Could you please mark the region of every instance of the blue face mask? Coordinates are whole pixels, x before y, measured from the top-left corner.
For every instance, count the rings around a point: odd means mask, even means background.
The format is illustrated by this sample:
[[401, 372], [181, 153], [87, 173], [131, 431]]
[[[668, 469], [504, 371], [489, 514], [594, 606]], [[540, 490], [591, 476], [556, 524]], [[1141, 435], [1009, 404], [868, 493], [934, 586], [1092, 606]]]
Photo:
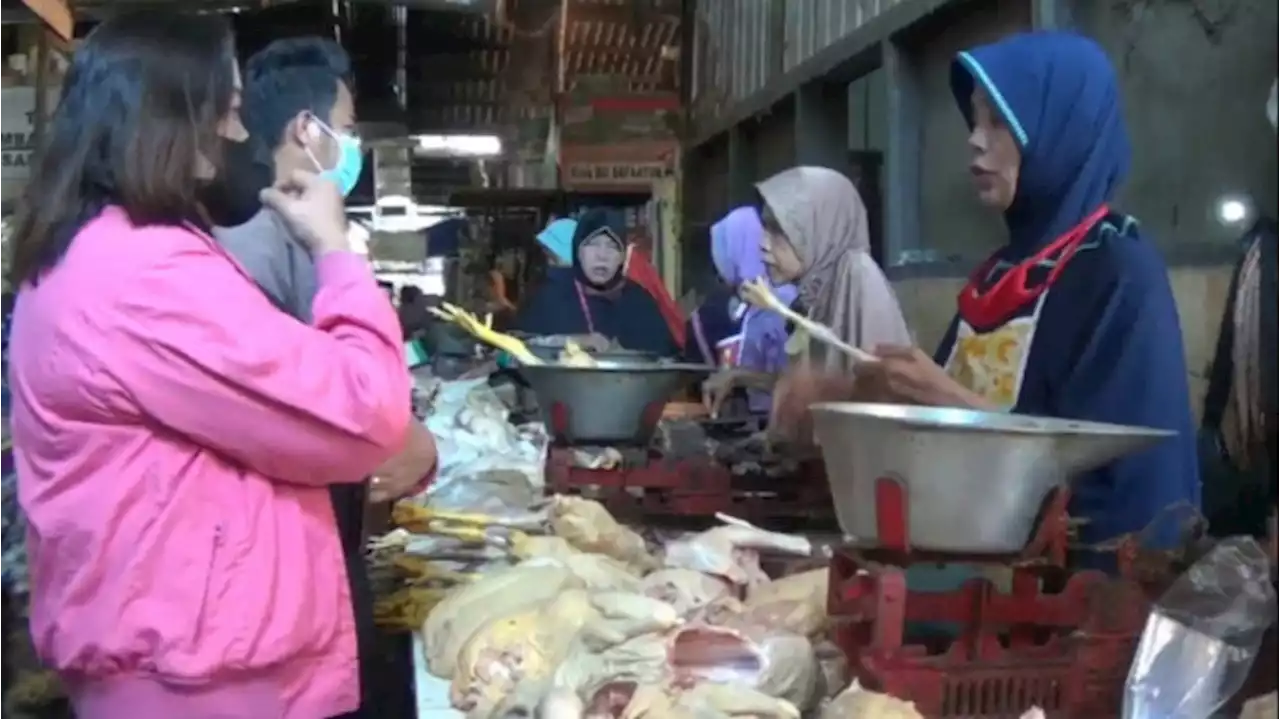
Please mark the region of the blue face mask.
[[346, 134], [340, 134], [318, 119], [312, 119], [322, 130], [337, 142], [339, 151], [337, 164], [331, 168], [324, 168], [309, 148], [307, 151], [321, 173], [321, 177], [326, 177], [338, 185], [344, 197], [349, 196], [358, 182], [363, 168], [363, 152], [359, 138]]

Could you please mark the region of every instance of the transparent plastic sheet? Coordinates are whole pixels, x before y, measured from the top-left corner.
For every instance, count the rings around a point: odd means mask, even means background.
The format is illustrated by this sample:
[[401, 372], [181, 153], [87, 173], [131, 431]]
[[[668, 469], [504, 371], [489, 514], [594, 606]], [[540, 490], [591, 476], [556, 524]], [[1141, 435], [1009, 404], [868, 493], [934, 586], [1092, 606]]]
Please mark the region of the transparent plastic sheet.
[[530, 536], [545, 532], [548, 518], [542, 495], [547, 438], [540, 425], [511, 426], [507, 407], [483, 379], [462, 381], [429, 381], [421, 388], [419, 409], [430, 409], [424, 423], [436, 439], [439, 461], [435, 482], [425, 493], [396, 505], [391, 514], [397, 529], [369, 541], [369, 574], [376, 591], [375, 614], [380, 626], [395, 629], [417, 628], [452, 587], [468, 584], [487, 572], [508, 567], [528, 554], [522, 550]]
[[510, 425], [508, 407], [487, 384], [485, 379], [441, 383], [434, 397], [432, 411], [425, 424], [436, 439], [440, 460], [436, 482], [418, 501], [435, 509], [478, 512], [497, 516], [525, 512], [541, 498], [545, 481], [545, 463], [549, 440], [541, 424]]
[[1276, 620], [1276, 594], [1272, 585], [1269, 557], [1254, 539], [1241, 537], [1222, 540], [1195, 562], [1164, 594], [1153, 609], [1143, 633], [1126, 684], [1123, 719], [1208, 719], [1243, 686], [1268, 626]]

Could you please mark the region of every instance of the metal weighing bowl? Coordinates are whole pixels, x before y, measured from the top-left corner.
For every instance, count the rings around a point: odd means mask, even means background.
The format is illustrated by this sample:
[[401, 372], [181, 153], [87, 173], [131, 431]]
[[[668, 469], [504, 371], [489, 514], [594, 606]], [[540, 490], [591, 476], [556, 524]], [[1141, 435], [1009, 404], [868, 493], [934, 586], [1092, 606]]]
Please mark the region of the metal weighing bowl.
[[866, 543], [878, 541], [875, 488], [878, 477], [898, 477], [905, 485], [911, 546], [926, 550], [981, 554], [1018, 553], [1030, 539], [1042, 503], [1054, 487], [1067, 483], [1073, 476], [1150, 446], [1176, 433], [1156, 429], [967, 410], [883, 404], [825, 403], [813, 405], [815, 433], [824, 458], [839, 523], [846, 534]]
[[[585, 350], [589, 355], [598, 362], [615, 363], [633, 363], [640, 364], [661, 362], [659, 354], [636, 350], [614, 349], [600, 352]], [[564, 348], [530, 343], [526, 345], [533, 355], [546, 362], [557, 362]]]
[[608, 445], [647, 445], [652, 437], [665, 404], [677, 390], [710, 373], [712, 367], [692, 364], [603, 362], [593, 367], [574, 367], [559, 365], [522, 366], [518, 369], [536, 396], [541, 416], [551, 433], [559, 439], [575, 444]]

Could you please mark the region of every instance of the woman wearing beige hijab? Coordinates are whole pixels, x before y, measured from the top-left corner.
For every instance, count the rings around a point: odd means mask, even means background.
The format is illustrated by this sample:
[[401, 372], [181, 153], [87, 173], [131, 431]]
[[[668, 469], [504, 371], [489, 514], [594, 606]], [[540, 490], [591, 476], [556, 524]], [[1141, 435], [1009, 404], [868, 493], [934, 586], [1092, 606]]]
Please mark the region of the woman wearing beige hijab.
[[[880, 344], [908, 345], [912, 340], [891, 285], [871, 256], [867, 211], [852, 182], [840, 172], [820, 167], [797, 167], [775, 175], [757, 185], [765, 204], [763, 215], [765, 230], [762, 248], [770, 277], [775, 284], [794, 283], [800, 288], [800, 301], [812, 319], [833, 329], [847, 343], [870, 351]], [[811, 358], [832, 369], [847, 368], [848, 356], [817, 346], [798, 349], [811, 352]]]
[[[840, 172], [820, 167], [797, 167], [775, 175], [757, 185], [764, 202], [762, 250], [771, 281], [776, 285], [793, 283], [799, 288], [800, 302], [810, 318], [831, 328], [849, 344], [870, 351], [885, 345], [910, 346], [912, 339], [891, 285], [871, 256], [867, 211], [852, 182]], [[850, 394], [852, 375], [848, 357], [815, 342], [802, 340], [790, 349], [794, 367], [775, 389], [775, 407], [785, 403], [791, 384], [797, 381], [837, 383], [820, 394], [834, 399]], [[822, 371], [814, 375], [805, 371], [810, 365]]]

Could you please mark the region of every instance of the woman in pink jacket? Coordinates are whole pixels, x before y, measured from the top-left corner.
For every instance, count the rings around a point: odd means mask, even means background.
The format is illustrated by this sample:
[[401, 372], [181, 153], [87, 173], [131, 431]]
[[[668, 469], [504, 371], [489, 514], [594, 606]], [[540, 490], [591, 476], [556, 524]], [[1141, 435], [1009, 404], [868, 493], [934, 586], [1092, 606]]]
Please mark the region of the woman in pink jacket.
[[360, 692], [351, 606], [327, 485], [364, 478], [402, 447], [410, 421], [409, 390], [397, 317], [364, 262], [348, 249], [338, 186], [322, 175], [301, 175], [263, 195], [315, 254], [319, 286], [310, 326], [279, 312], [211, 237], [195, 200], [199, 186], [215, 177], [220, 138], [243, 138], [237, 112], [239, 79], [230, 30], [217, 16], [181, 16], [151, 11], [102, 23], [77, 49], [11, 240], [13, 286], [19, 287], [10, 358], [19, 496], [28, 519], [32, 571], [31, 630], [39, 655], [62, 675], [79, 718], [316, 719], [354, 711]]

